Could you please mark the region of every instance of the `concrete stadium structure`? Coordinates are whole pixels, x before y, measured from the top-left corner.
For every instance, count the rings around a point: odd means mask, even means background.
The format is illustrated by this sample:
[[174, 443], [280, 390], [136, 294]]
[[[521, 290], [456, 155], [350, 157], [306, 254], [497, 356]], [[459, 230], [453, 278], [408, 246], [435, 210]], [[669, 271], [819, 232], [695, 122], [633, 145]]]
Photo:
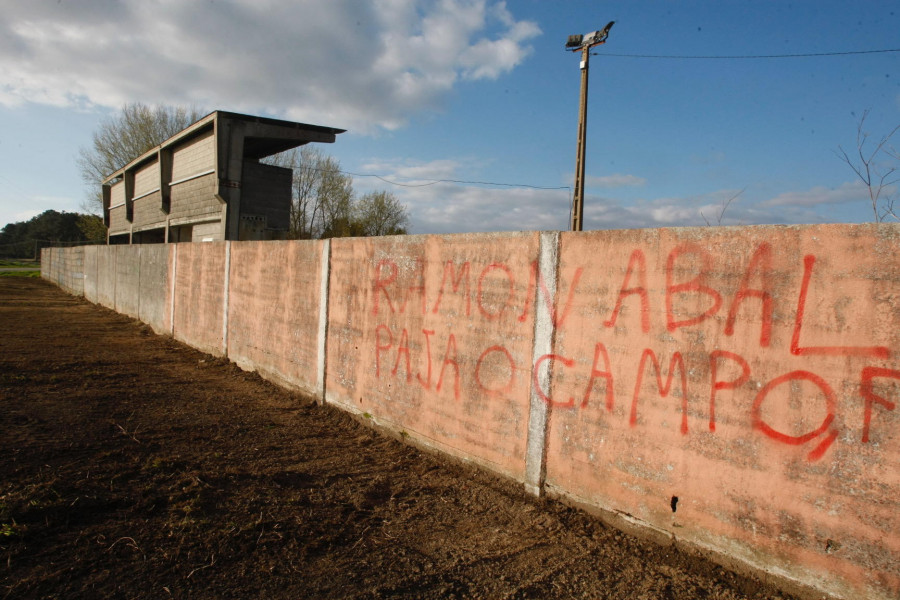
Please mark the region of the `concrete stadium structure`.
[[299, 123], [216, 110], [108, 176], [103, 183], [104, 221], [108, 228], [108, 244], [115, 244], [283, 239], [289, 228], [292, 170], [262, 163], [260, 159], [312, 142], [333, 143], [342, 129]]

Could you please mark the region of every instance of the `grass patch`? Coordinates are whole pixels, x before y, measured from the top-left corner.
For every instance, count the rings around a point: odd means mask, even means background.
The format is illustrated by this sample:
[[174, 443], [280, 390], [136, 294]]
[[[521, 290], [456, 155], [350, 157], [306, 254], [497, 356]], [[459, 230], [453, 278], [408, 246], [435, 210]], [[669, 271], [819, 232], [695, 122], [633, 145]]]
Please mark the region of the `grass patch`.
[[27, 268], [31, 268], [40, 269], [40, 264], [38, 261], [21, 259], [5, 259], [0, 259], [0, 268], [7, 267]]
[[[14, 259], [4, 258], [0, 260], [0, 277], [15, 277], [40, 278], [40, 262], [26, 259]], [[4, 271], [1, 269], [18, 269], [15, 271]]]

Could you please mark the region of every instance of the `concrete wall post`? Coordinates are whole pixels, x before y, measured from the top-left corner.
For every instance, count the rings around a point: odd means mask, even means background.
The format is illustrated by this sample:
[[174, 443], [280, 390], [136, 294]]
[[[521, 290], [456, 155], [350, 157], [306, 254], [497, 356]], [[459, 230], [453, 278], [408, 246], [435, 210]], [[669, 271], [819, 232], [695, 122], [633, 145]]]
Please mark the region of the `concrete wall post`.
[[[558, 278], [559, 248], [559, 232], [542, 232], [540, 238], [540, 248], [538, 268], [538, 276], [546, 282], [547, 302], [543, 302], [541, 297], [542, 291], [540, 285], [535, 285], [533, 302], [535, 307], [534, 338], [532, 364], [537, 364], [540, 357], [552, 352], [554, 333], [554, 326], [549, 303], [555, 298]], [[533, 383], [530, 392], [530, 404], [526, 453], [525, 488], [531, 494], [539, 496], [543, 493], [546, 457], [546, 441], [549, 418], [549, 408]], [[550, 391], [551, 380], [550, 361], [543, 361], [533, 379], [543, 389]]]
[[224, 270], [223, 293], [222, 326], [222, 355], [228, 357], [228, 330], [229, 308], [229, 292], [230, 276], [231, 254], [231, 241], [225, 241], [225, 253]]
[[317, 367], [316, 396], [319, 404], [325, 405], [327, 342], [328, 318], [328, 304], [330, 273], [331, 239], [327, 239], [323, 242], [321, 254], [320, 277], [319, 319], [317, 345]]
[[176, 285], [178, 246], [177, 244], [171, 244], [172, 264], [169, 283], [170, 289], [170, 304], [169, 308], [170, 314], [170, 333], [174, 338], [175, 330], [175, 307]]

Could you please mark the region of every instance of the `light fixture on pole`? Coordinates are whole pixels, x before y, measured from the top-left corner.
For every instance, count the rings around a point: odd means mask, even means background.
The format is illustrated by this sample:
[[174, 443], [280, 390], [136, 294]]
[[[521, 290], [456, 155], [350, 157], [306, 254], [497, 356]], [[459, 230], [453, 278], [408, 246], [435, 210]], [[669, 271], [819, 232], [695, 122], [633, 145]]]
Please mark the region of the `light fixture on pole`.
[[589, 58], [591, 48], [605, 43], [614, 21], [610, 21], [603, 30], [595, 31], [582, 35], [569, 35], [566, 45], [566, 49], [573, 52], [582, 51], [582, 59], [580, 64], [581, 74], [580, 104], [579, 113], [574, 195], [571, 216], [571, 231], [583, 231], [584, 182], [587, 109], [588, 81]]

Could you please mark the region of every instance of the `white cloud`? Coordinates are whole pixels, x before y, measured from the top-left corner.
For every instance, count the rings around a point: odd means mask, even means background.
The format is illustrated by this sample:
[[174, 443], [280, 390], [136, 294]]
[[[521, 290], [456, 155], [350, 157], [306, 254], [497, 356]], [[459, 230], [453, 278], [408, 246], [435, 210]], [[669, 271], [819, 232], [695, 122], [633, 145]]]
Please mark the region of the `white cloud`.
[[[470, 180], [478, 162], [473, 159], [444, 159], [427, 162], [392, 159], [370, 161], [362, 167], [368, 173], [377, 173], [381, 178], [356, 178], [353, 185], [359, 194], [378, 189], [392, 191], [411, 213], [411, 233], [440, 233], [539, 230], [567, 230], [570, 225], [572, 189], [533, 189], [525, 187], [507, 187], [454, 183], [438, 180]], [[823, 222], [834, 219], [817, 212], [813, 203], [805, 200], [807, 196], [830, 202], [857, 201], [853, 194], [859, 191], [853, 183], [838, 188], [846, 193], [825, 194], [818, 187], [803, 193], [782, 194], [773, 199], [755, 199], [753, 190], [725, 189], [689, 196], [661, 196], [632, 201], [610, 194], [586, 194], [584, 209], [584, 226], [586, 230], [700, 226], [724, 226]], [[643, 184], [643, 179], [627, 175], [615, 175], [605, 182], [608, 187]]]
[[[523, 187], [497, 187], [436, 181], [471, 179], [470, 172], [476, 162], [466, 159], [442, 159], [429, 162], [398, 160], [371, 161], [364, 167], [367, 173], [376, 173], [384, 179], [356, 178], [353, 185], [359, 194], [378, 189], [391, 191], [409, 209], [412, 233], [441, 233], [552, 230], [566, 230], [570, 227], [571, 189], [534, 189]], [[830, 219], [815, 211], [814, 206], [800, 202], [793, 206], [782, 201], [790, 194], [783, 194], [774, 199], [761, 201], [754, 199], [752, 190], [722, 189], [698, 195], [648, 198], [633, 202], [611, 195], [587, 194], [584, 207], [584, 226], [586, 230], [700, 226], [722, 226], [824, 222]], [[822, 200], [820, 192], [815, 188], [809, 192]], [[835, 201], [842, 196], [835, 195], [828, 198]], [[403, 185], [389, 185], [393, 181]]]
[[569, 197], [565, 191], [524, 189], [525, 188], [496, 189], [446, 184], [437, 185], [404, 194], [410, 198], [409, 204], [415, 231], [442, 233], [459, 232], [520, 231], [564, 229], [567, 225]]
[[414, 112], [438, 109], [444, 97], [460, 79], [495, 79], [519, 65], [531, 51], [528, 41], [541, 33], [535, 23], [515, 20], [502, 2], [483, 0], [344, 0], [284, 2], [249, 0], [198, 3], [178, 0], [103, 2], [20, 2], [0, 0], [4, 20], [0, 27], [0, 104], [11, 106], [25, 101], [60, 106], [101, 106], [117, 108], [123, 103], [138, 100], [150, 103], [187, 104], [252, 112], [266, 111], [292, 119], [367, 131], [401, 128]]
[[[411, 233], [446, 233], [502, 231], [565, 230], [570, 227], [571, 189], [534, 189], [523, 187], [496, 187], [453, 183], [437, 180], [467, 180], [475, 162], [467, 159], [443, 159], [430, 162], [399, 160], [370, 161], [363, 168], [369, 173], [376, 173], [383, 179], [355, 178], [354, 187], [360, 194], [377, 189], [387, 189], [408, 207], [411, 218]], [[823, 219], [808, 207], [774, 206], [753, 201], [738, 189], [723, 189], [699, 195], [662, 197], [629, 202], [615, 196], [586, 194], [584, 210], [586, 230], [663, 227], [771, 224], [797, 222], [819, 222]], [[632, 176], [616, 176], [627, 182]], [[389, 185], [392, 181], [403, 185]]]
[[585, 183], [586, 187], [603, 188], [613, 188], [637, 186], [644, 186], [648, 181], [644, 178], [626, 174], [614, 174], [605, 176], [585, 176]]
[[415, 185], [417, 183], [456, 178], [458, 171], [463, 164], [460, 160], [441, 159], [428, 162], [401, 160], [380, 160], [367, 162], [363, 167], [369, 173], [390, 173], [390, 176], [398, 179], [409, 180], [402, 183]]
[[[822, 186], [817, 186], [805, 191], [786, 192], [762, 203], [763, 206], [772, 207], [780, 206], [793, 207], [812, 207], [822, 205], [829, 205], [849, 203], [868, 202], [868, 193], [866, 187], [862, 182], [856, 181], [843, 184], [836, 188], [829, 188]], [[888, 195], [894, 193], [896, 187], [890, 186], [883, 191]]]
[[[571, 200], [570, 191], [566, 189], [547, 190], [519, 187], [494, 187], [452, 183], [438, 180], [458, 180], [470, 178], [463, 175], [475, 161], [467, 159], [442, 159], [429, 162], [391, 161], [373, 161], [365, 165], [366, 172], [378, 173], [384, 179], [358, 178], [354, 179], [354, 187], [359, 194], [374, 189], [387, 189], [406, 205], [411, 217], [411, 233], [445, 233], [566, 229], [568, 225], [568, 213]], [[404, 184], [393, 186], [386, 184], [385, 180]]]

